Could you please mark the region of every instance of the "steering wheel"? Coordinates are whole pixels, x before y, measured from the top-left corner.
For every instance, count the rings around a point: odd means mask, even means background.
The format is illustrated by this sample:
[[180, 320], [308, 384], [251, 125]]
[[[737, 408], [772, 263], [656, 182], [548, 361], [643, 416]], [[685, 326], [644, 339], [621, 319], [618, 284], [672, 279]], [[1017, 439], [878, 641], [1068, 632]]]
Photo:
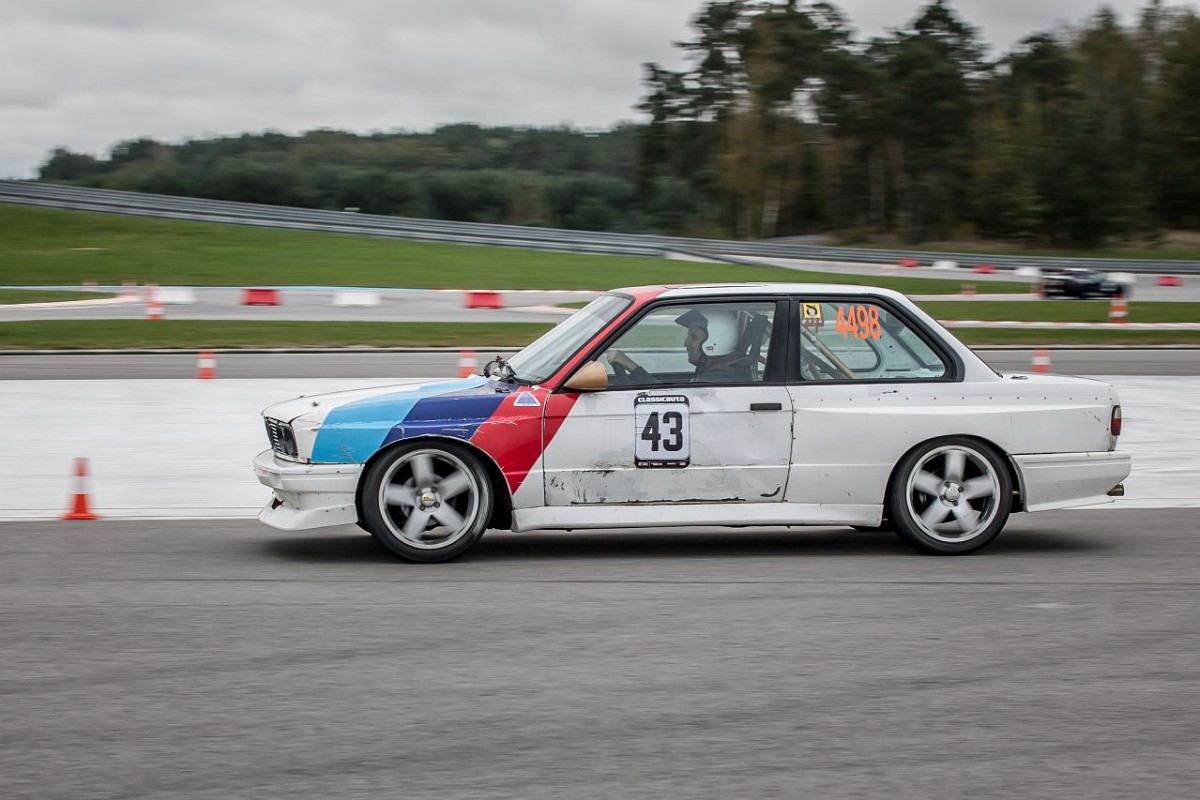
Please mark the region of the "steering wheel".
[[613, 369], [614, 373], [612, 384], [621, 386], [629, 385], [631, 381], [630, 372], [622, 365], [609, 359], [609, 362]]

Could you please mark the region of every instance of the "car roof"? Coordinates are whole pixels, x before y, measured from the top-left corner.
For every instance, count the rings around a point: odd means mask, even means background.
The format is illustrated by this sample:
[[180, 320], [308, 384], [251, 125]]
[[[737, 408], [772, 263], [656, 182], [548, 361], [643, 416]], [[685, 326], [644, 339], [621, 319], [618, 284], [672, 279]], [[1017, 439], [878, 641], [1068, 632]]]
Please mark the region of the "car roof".
[[744, 283], [702, 284], [671, 284], [658, 286], [632, 287], [612, 291], [637, 295], [655, 294], [662, 298], [678, 298], [741, 295], [880, 295], [895, 297], [904, 296], [892, 290], [866, 285], [840, 284], [748, 282]]

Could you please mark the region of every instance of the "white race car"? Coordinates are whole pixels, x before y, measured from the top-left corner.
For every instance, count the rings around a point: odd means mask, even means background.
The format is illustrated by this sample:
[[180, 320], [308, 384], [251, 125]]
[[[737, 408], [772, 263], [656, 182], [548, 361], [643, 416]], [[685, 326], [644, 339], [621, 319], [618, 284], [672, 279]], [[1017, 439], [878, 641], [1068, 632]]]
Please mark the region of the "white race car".
[[892, 530], [921, 553], [969, 554], [994, 540], [1010, 514], [1108, 502], [1130, 472], [1130, 456], [1115, 451], [1122, 416], [1115, 387], [1094, 380], [1038, 374], [998, 374], [902, 294], [877, 288], [839, 285], [749, 284], [619, 289], [604, 294], [508, 360], [494, 359], [477, 377], [317, 395], [280, 403], [264, 410], [271, 446], [254, 460], [257, 477], [275, 492], [259, 519], [288, 531], [357, 522], [395, 555], [419, 562], [445, 561], [470, 549], [487, 529], [531, 530], [678, 526], [841, 525]]

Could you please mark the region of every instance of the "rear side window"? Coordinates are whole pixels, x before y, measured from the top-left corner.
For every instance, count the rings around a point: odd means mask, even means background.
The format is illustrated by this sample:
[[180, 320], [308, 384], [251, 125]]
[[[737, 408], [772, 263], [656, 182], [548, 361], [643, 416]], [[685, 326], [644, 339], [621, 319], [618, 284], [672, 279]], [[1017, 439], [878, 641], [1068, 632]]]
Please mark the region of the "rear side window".
[[795, 351], [799, 358], [799, 374], [802, 381], [893, 380], [935, 380], [946, 376], [950, 370], [944, 358], [925, 342], [903, 319], [875, 301], [866, 298], [849, 300], [823, 300], [801, 301], [799, 341]]

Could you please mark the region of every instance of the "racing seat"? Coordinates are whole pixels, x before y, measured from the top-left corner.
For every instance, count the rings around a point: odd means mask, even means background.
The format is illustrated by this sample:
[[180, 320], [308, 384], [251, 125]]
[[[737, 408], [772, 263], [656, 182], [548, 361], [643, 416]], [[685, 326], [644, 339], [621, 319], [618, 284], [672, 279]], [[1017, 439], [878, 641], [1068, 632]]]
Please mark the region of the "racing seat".
[[761, 356], [762, 346], [768, 334], [770, 319], [764, 314], [752, 313], [745, 324], [732, 357], [739, 382], [756, 382], [761, 380], [758, 366], [765, 361]]

